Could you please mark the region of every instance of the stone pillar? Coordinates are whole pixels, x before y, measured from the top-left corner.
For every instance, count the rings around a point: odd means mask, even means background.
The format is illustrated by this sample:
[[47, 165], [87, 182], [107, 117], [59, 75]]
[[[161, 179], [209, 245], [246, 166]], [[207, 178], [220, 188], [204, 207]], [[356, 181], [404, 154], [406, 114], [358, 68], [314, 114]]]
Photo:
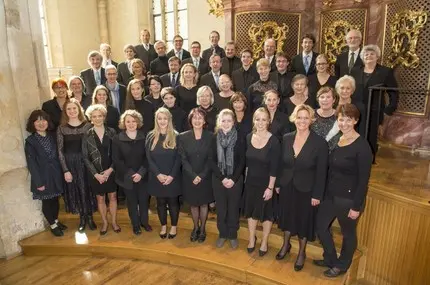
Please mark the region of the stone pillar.
[[44, 219], [40, 209], [40, 202], [33, 201], [29, 189], [29, 176], [26, 166], [24, 151], [24, 142], [27, 135], [25, 129], [26, 119], [32, 110], [39, 107], [41, 102], [49, 97], [46, 67], [44, 59], [42, 38], [39, 11], [37, 1], [27, 0], [1, 0], [0, 5], [0, 115], [0, 155], [1, 159], [0, 166], [0, 244], [2, 257], [12, 256], [20, 252], [17, 242], [44, 229]]
[[107, 5], [106, 0], [98, 0], [98, 10], [97, 8], [98, 13], [99, 27], [100, 35], [100, 39], [102, 43], [109, 43], [109, 33], [108, 24]]

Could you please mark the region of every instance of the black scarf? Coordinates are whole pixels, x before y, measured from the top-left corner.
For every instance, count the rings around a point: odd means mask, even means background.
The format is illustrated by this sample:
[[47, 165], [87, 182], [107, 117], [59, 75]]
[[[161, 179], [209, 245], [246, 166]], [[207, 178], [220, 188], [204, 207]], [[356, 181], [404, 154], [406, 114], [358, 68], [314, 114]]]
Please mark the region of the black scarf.
[[226, 134], [221, 130], [218, 131], [217, 136], [217, 150], [218, 166], [221, 171], [223, 175], [229, 176], [233, 174], [234, 164], [234, 147], [236, 143], [237, 139], [237, 131], [234, 127]]

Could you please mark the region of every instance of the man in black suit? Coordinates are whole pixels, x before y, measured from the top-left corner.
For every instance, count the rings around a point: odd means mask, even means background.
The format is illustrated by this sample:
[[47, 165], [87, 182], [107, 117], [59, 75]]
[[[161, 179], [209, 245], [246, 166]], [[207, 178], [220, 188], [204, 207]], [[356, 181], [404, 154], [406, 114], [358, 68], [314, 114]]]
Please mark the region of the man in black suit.
[[118, 73], [116, 67], [113, 65], [108, 65], [105, 69], [107, 81], [104, 85], [110, 90], [110, 101], [113, 107], [115, 107], [118, 111], [120, 115], [124, 110], [124, 106], [126, 97], [126, 86], [122, 85], [117, 82], [117, 77]]
[[360, 68], [363, 64], [363, 63], [360, 57], [361, 48], [360, 48], [362, 41], [362, 35], [360, 31], [351, 29], [346, 35], [346, 39], [348, 50], [340, 54], [337, 58], [335, 65], [335, 74], [337, 78], [339, 78], [345, 75], [350, 75], [353, 68]]
[[149, 43], [150, 39], [150, 32], [146, 29], [145, 29], [140, 32], [140, 36], [141, 44], [139, 44], [135, 46], [137, 59], [138, 58], [140, 58], [144, 63], [146, 68], [148, 69], [150, 65], [151, 62], [156, 58], [157, 58], [157, 54], [153, 45]]
[[241, 67], [241, 62], [240, 58], [236, 56], [236, 47], [234, 42], [232, 41], [231, 41], [227, 43], [225, 47], [226, 57], [222, 58], [222, 64], [221, 73], [223, 74], [227, 74], [231, 77], [233, 72]]
[[185, 59], [190, 58], [191, 56], [190, 52], [189, 52], [181, 47], [183, 47], [183, 39], [180, 35], [176, 35], [173, 40], [174, 44], [174, 48], [170, 51], [167, 53], [167, 57], [170, 58], [174, 56], [178, 57], [181, 61]]
[[108, 65], [114, 65], [116, 68], [118, 64], [118, 63], [112, 60], [111, 57], [111, 47], [110, 45], [106, 43], [102, 43], [100, 46], [100, 52], [103, 58], [102, 65], [104, 68]]
[[320, 54], [313, 52], [313, 48], [315, 43], [315, 37], [311, 34], [305, 34], [302, 39], [302, 46], [303, 50], [301, 54], [294, 56], [292, 60], [292, 67], [291, 71], [297, 74], [302, 74], [308, 76], [316, 73], [316, 57]]
[[125, 61], [118, 64], [117, 69], [118, 76], [117, 81], [121, 84], [125, 86], [128, 86], [128, 84], [132, 75], [132, 70], [131, 61], [135, 58], [136, 52], [135, 48], [132, 44], [128, 44], [124, 46], [123, 51], [125, 55], [126, 60]]
[[90, 66], [90, 68], [81, 71], [80, 76], [83, 80], [86, 87], [85, 93], [91, 96], [96, 86], [104, 84], [106, 82], [105, 71], [101, 66], [102, 60], [102, 56], [99, 52], [94, 50], [88, 54], [88, 63]]
[[215, 54], [210, 57], [210, 66], [212, 70], [202, 76], [199, 85], [201, 86], [205, 85], [209, 86], [214, 94], [218, 92], [220, 92], [219, 87], [219, 78], [221, 74], [221, 66], [222, 68], [221, 57], [217, 54]]
[[191, 57], [186, 59], [182, 61], [182, 65], [189, 63], [193, 64], [197, 69], [199, 73], [200, 76], [207, 73], [210, 70], [208, 61], [201, 57], [200, 56], [201, 46], [199, 42], [198, 41], [194, 41], [191, 45]]
[[276, 49], [276, 42], [274, 39], [270, 38], [265, 40], [263, 48], [264, 50], [264, 58], [265, 58], [269, 61], [271, 69], [271, 72], [276, 71], [276, 59], [275, 55]]
[[258, 73], [257, 73], [254, 65], [252, 64], [253, 60], [253, 52], [249, 49], [244, 49], [241, 53], [241, 59], [242, 67], [232, 72], [232, 76], [233, 86], [234, 90], [246, 94], [247, 91], [250, 85], [258, 81], [259, 77]]
[[277, 71], [271, 72], [268, 79], [274, 82], [278, 85], [278, 90], [281, 96], [281, 102], [286, 98], [292, 95], [292, 90], [291, 83], [295, 73], [286, 71], [290, 62], [289, 58], [286, 53], [282, 52], [278, 52], [276, 55], [276, 63]]
[[160, 78], [162, 82], [162, 87], [170, 87], [174, 88], [179, 85], [179, 79], [180, 75], [179, 70], [181, 65], [181, 61], [178, 57], [174, 56], [169, 58], [168, 63], [170, 72], [161, 76]]
[[216, 54], [220, 55], [221, 58], [226, 57], [224, 49], [222, 48], [218, 45], [220, 38], [220, 36], [218, 32], [216, 31], [212, 31], [209, 36], [209, 38], [211, 42], [211, 47], [203, 51], [202, 57], [207, 61], [209, 62], [211, 55]]
[[160, 40], [161, 41], [157, 41], [154, 45], [156, 51], [158, 55], [158, 57], [151, 62], [150, 65], [150, 74], [152, 75], [156, 75], [161, 76], [169, 72], [168, 57], [167, 59], [166, 50], [166, 45], [164, 41]]

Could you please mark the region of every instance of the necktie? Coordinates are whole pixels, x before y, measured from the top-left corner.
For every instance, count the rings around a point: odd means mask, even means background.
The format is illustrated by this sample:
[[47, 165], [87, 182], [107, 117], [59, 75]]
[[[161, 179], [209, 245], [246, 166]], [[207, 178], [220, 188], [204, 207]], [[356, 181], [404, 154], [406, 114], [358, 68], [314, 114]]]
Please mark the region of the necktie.
[[175, 74], [172, 74], [171, 79], [171, 87], [175, 87], [176, 85]]
[[354, 54], [355, 56], [354, 52], [351, 52], [351, 54], [348, 66], [349, 70], [350, 73], [355, 63], [355, 59]]
[[218, 74], [214, 74], [214, 77], [217, 88], [219, 87], [219, 75]]
[[306, 55], [304, 59], [304, 65], [306, 73], [308, 73], [309, 69], [309, 55]]
[[180, 57], [181, 53], [180, 52], [176, 52], [176, 58], [177, 56], [180, 60], [182, 58]]
[[127, 61], [129, 62], [127, 64], [128, 68], [130, 75], [132, 72], [131, 61]]
[[199, 65], [199, 59], [197, 58], [194, 59], [194, 64], [197, 69], [198, 69]]
[[147, 51], [149, 50], [149, 46], [150, 45], [146, 44], [144, 46]]
[[97, 85], [101, 85], [101, 82], [100, 71], [96, 71], [96, 79], [95, 77]]
[[216, 54], [217, 53], [216, 48], [217, 47], [213, 47], [213, 49], [212, 54]]

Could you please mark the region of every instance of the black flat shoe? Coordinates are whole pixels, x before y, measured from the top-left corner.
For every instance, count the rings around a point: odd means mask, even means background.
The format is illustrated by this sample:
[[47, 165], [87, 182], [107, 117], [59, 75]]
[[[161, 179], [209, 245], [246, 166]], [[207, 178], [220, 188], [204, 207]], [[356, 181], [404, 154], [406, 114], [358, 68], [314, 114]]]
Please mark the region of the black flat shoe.
[[203, 243], [205, 241], [206, 237], [206, 232], [202, 232], [204, 231], [200, 232], [199, 236], [198, 237], [198, 243]]
[[327, 265], [323, 259], [321, 260], [313, 260], [313, 264], [320, 267], [329, 267], [329, 268], [331, 267]]
[[255, 237], [254, 246], [250, 248], [247, 248], [247, 252], [250, 253], [252, 253], [255, 249], [255, 245], [256, 247], [257, 239], [255, 235]]
[[56, 223], [59, 228], [63, 231], [67, 230], [68, 228], [68, 227], [60, 222], [58, 222]]
[[190, 237], [190, 241], [193, 242], [197, 241], [200, 233], [200, 228], [194, 228], [192, 232], [191, 233]]
[[326, 277], [333, 278], [337, 277], [346, 273], [346, 271], [338, 269], [339, 268], [331, 268], [329, 269], [325, 271], [324, 270], [324, 274]]
[[114, 232], [116, 233], [120, 233], [121, 231], [121, 227], [117, 225], [117, 229], [114, 228], [114, 226], [112, 226]]
[[297, 264], [297, 260], [294, 265], [294, 270], [297, 272], [302, 270], [304, 266], [306, 257], [306, 254], [303, 259], [303, 264]]
[[56, 226], [53, 230], [52, 228], [50, 229], [52, 234], [57, 237], [63, 236], [64, 234], [62, 230], [57, 226], [57, 228]]
[[139, 226], [135, 227], [133, 227], [133, 233], [136, 235], [141, 235], [142, 232]]
[[146, 232], [152, 232], [153, 231], [152, 227], [148, 224], [149, 225], [142, 225], [144, 224], [141, 225]]
[[94, 221], [92, 215], [87, 217], [88, 221], [87, 220], [88, 228], [91, 230], [96, 230], [97, 228], [97, 226]]
[[281, 249], [277, 254], [275, 258], [277, 259], [275, 260], [280, 260], [284, 259], [286, 255], [290, 252], [291, 248], [291, 244], [290, 243], [286, 251], [284, 252], [286, 253], [282, 253], [282, 247]]
[[78, 231], [81, 233], [85, 231], [86, 223], [86, 217], [82, 215], [80, 217], [80, 222], [78, 227]]

